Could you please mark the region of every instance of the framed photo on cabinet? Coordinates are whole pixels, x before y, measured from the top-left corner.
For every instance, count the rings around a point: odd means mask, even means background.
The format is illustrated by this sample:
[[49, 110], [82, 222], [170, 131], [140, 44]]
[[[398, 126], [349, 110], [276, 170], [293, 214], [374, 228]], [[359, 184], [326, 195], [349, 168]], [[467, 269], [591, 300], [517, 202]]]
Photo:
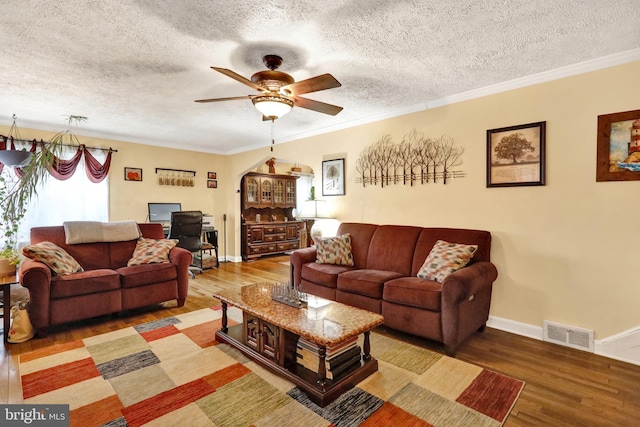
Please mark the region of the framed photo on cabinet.
[[495, 129], [487, 130], [487, 187], [536, 186], [545, 185], [545, 144], [546, 122], [532, 123]]
[[344, 158], [339, 159], [324, 161], [322, 163], [322, 192], [323, 196], [345, 195], [345, 181]]

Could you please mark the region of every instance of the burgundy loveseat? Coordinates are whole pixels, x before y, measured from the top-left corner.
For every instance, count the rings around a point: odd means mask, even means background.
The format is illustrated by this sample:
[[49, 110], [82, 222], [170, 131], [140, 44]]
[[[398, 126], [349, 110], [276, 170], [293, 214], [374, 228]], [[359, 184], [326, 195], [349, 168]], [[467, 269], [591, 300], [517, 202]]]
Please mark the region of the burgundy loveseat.
[[[52, 242], [66, 251], [82, 266], [85, 271], [64, 275], [55, 275], [46, 264], [26, 258], [20, 265], [19, 274], [20, 283], [29, 290], [30, 301], [29, 306], [30, 319], [39, 336], [45, 336], [49, 326], [75, 321], [150, 305], [175, 299], [178, 306], [183, 306], [187, 297], [189, 276], [188, 268], [193, 256], [189, 251], [174, 246], [169, 253], [169, 263], [160, 263], [126, 266], [136, 247], [137, 240], [72, 244], [65, 244], [65, 229], [62, 225], [31, 228], [31, 244], [47, 241]], [[162, 224], [143, 223], [138, 225], [142, 237], [153, 239], [164, 239]]]
[[[291, 256], [292, 273], [294, 285], [311, 294], [382, 314], [387, 327], [443, 343], [448, 354], [453, 355], [458, 345], [477, 331], [483, 330], [488, 320], [493, 282], [497, 277], [497, 269], [490, 261], [491, 235], [488, 231], [442, 228], [426, 228], [411, 226], [381, 225], [357, 223], [341, 223], [337, 235], [350, 234], [354, 266], [349, 266], [317, 263], [315, 246], [294, 251]], [[437, 240], [479, 246], [468, 264], [445, 278], [441, 283], [416, 276]]]

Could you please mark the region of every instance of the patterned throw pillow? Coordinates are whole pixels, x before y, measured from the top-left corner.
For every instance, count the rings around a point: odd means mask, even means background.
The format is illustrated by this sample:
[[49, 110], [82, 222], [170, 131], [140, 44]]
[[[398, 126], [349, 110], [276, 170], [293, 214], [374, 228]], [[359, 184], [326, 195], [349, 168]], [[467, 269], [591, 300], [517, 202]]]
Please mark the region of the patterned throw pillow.
[[168, 263], [169, 261], [168, 255], [171, 249], [178, 243], [178, 239], [150, 239], [141, 237], [137, 242], [135, 249], [131, 259], [128, 261], [127, 266], [157, 263]]
[[21, 251], [23, 255], [29, 258], [46, 264], [52, 271], [58, 275], [64, 275], [84, 271], [77, 261], [62, 248], [51, 242], [44, 241], [35, 244], [23, 247]]
[[349, 233], [335, 237], [322, 238], [314, 237], [317, 253], [316, 262], [323, 264], [332, 264], [349, 266], [353, 266], [354, 264], [352, 253], [351, 241]]
[[434, 245], [417, 275], [418, 277], [436, 281], [442, 283], [447, 276], [452, 273], [465, 266], [471, 259], [478, 248], [478, 245], [467, 245], [447, 242], [439, 239]]

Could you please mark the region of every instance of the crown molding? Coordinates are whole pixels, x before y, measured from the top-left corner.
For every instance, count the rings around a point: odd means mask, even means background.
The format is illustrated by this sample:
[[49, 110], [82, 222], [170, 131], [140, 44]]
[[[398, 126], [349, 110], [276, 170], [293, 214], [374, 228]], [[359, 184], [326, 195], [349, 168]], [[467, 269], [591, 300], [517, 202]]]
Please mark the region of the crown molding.
[[345, 129], [426, 110], [466, 101], [513, 90], [547, 82], [611, 67], [640, 60], [640, 48], [626, 51], [571, 65], [523, 77], [450, 96], [432, 100], [426, 102], [348, 122], [338, 125], [292, 135], [280, 139], [280, 143], [287, 142]]

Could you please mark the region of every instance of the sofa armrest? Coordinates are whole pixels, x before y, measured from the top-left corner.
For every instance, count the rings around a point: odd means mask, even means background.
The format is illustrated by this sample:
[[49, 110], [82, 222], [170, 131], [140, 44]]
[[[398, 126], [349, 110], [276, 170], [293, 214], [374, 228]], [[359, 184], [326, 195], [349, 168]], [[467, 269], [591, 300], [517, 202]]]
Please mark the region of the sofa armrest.
[[189, 267], [192, 261], [193, 257], [191, 252], [183, 248], [177, 247], [173, 247], [169, 253], [169, 261], [177, 266], [178, 297], [178, 301], [184, 303], [188, 295], [189, 277]]
[[29, 307], [30, 321], [36, 330], [48, 327], [50, 318], [50, 288], [52, 276], [51, 269], [44, 263], [29, 259], [25, 259], [20, 263], [18, 279], [21, 285], [29, 290]]
[[475, 294], [490, 287], [496, 279], [498, 274], [495, 265], [490, 262], [476, 262], [457, 271], [446, 277], [442, 286], [442, 301], [444, 306], [451, 306], [474, 297]]
[[461, 269], [447, 276], [442, 286], [442, 311], [441, 315], [443, 340], [448, 355], [453, 356], [456, 348], [462, 341], [475, 332], [484, 328], [489, 315], [492, 289], [492, 285], [498, 275], [496, 267], [491, 262], [478, 262]]
[[301, 271], [302, 265], [311, 262], [315, 262], [316, 258], [316, 247], [313, 246], [293, 251], [290, 257], [291, 269], [291, 278], [295, 287], [299, 286], [301, 282]]

